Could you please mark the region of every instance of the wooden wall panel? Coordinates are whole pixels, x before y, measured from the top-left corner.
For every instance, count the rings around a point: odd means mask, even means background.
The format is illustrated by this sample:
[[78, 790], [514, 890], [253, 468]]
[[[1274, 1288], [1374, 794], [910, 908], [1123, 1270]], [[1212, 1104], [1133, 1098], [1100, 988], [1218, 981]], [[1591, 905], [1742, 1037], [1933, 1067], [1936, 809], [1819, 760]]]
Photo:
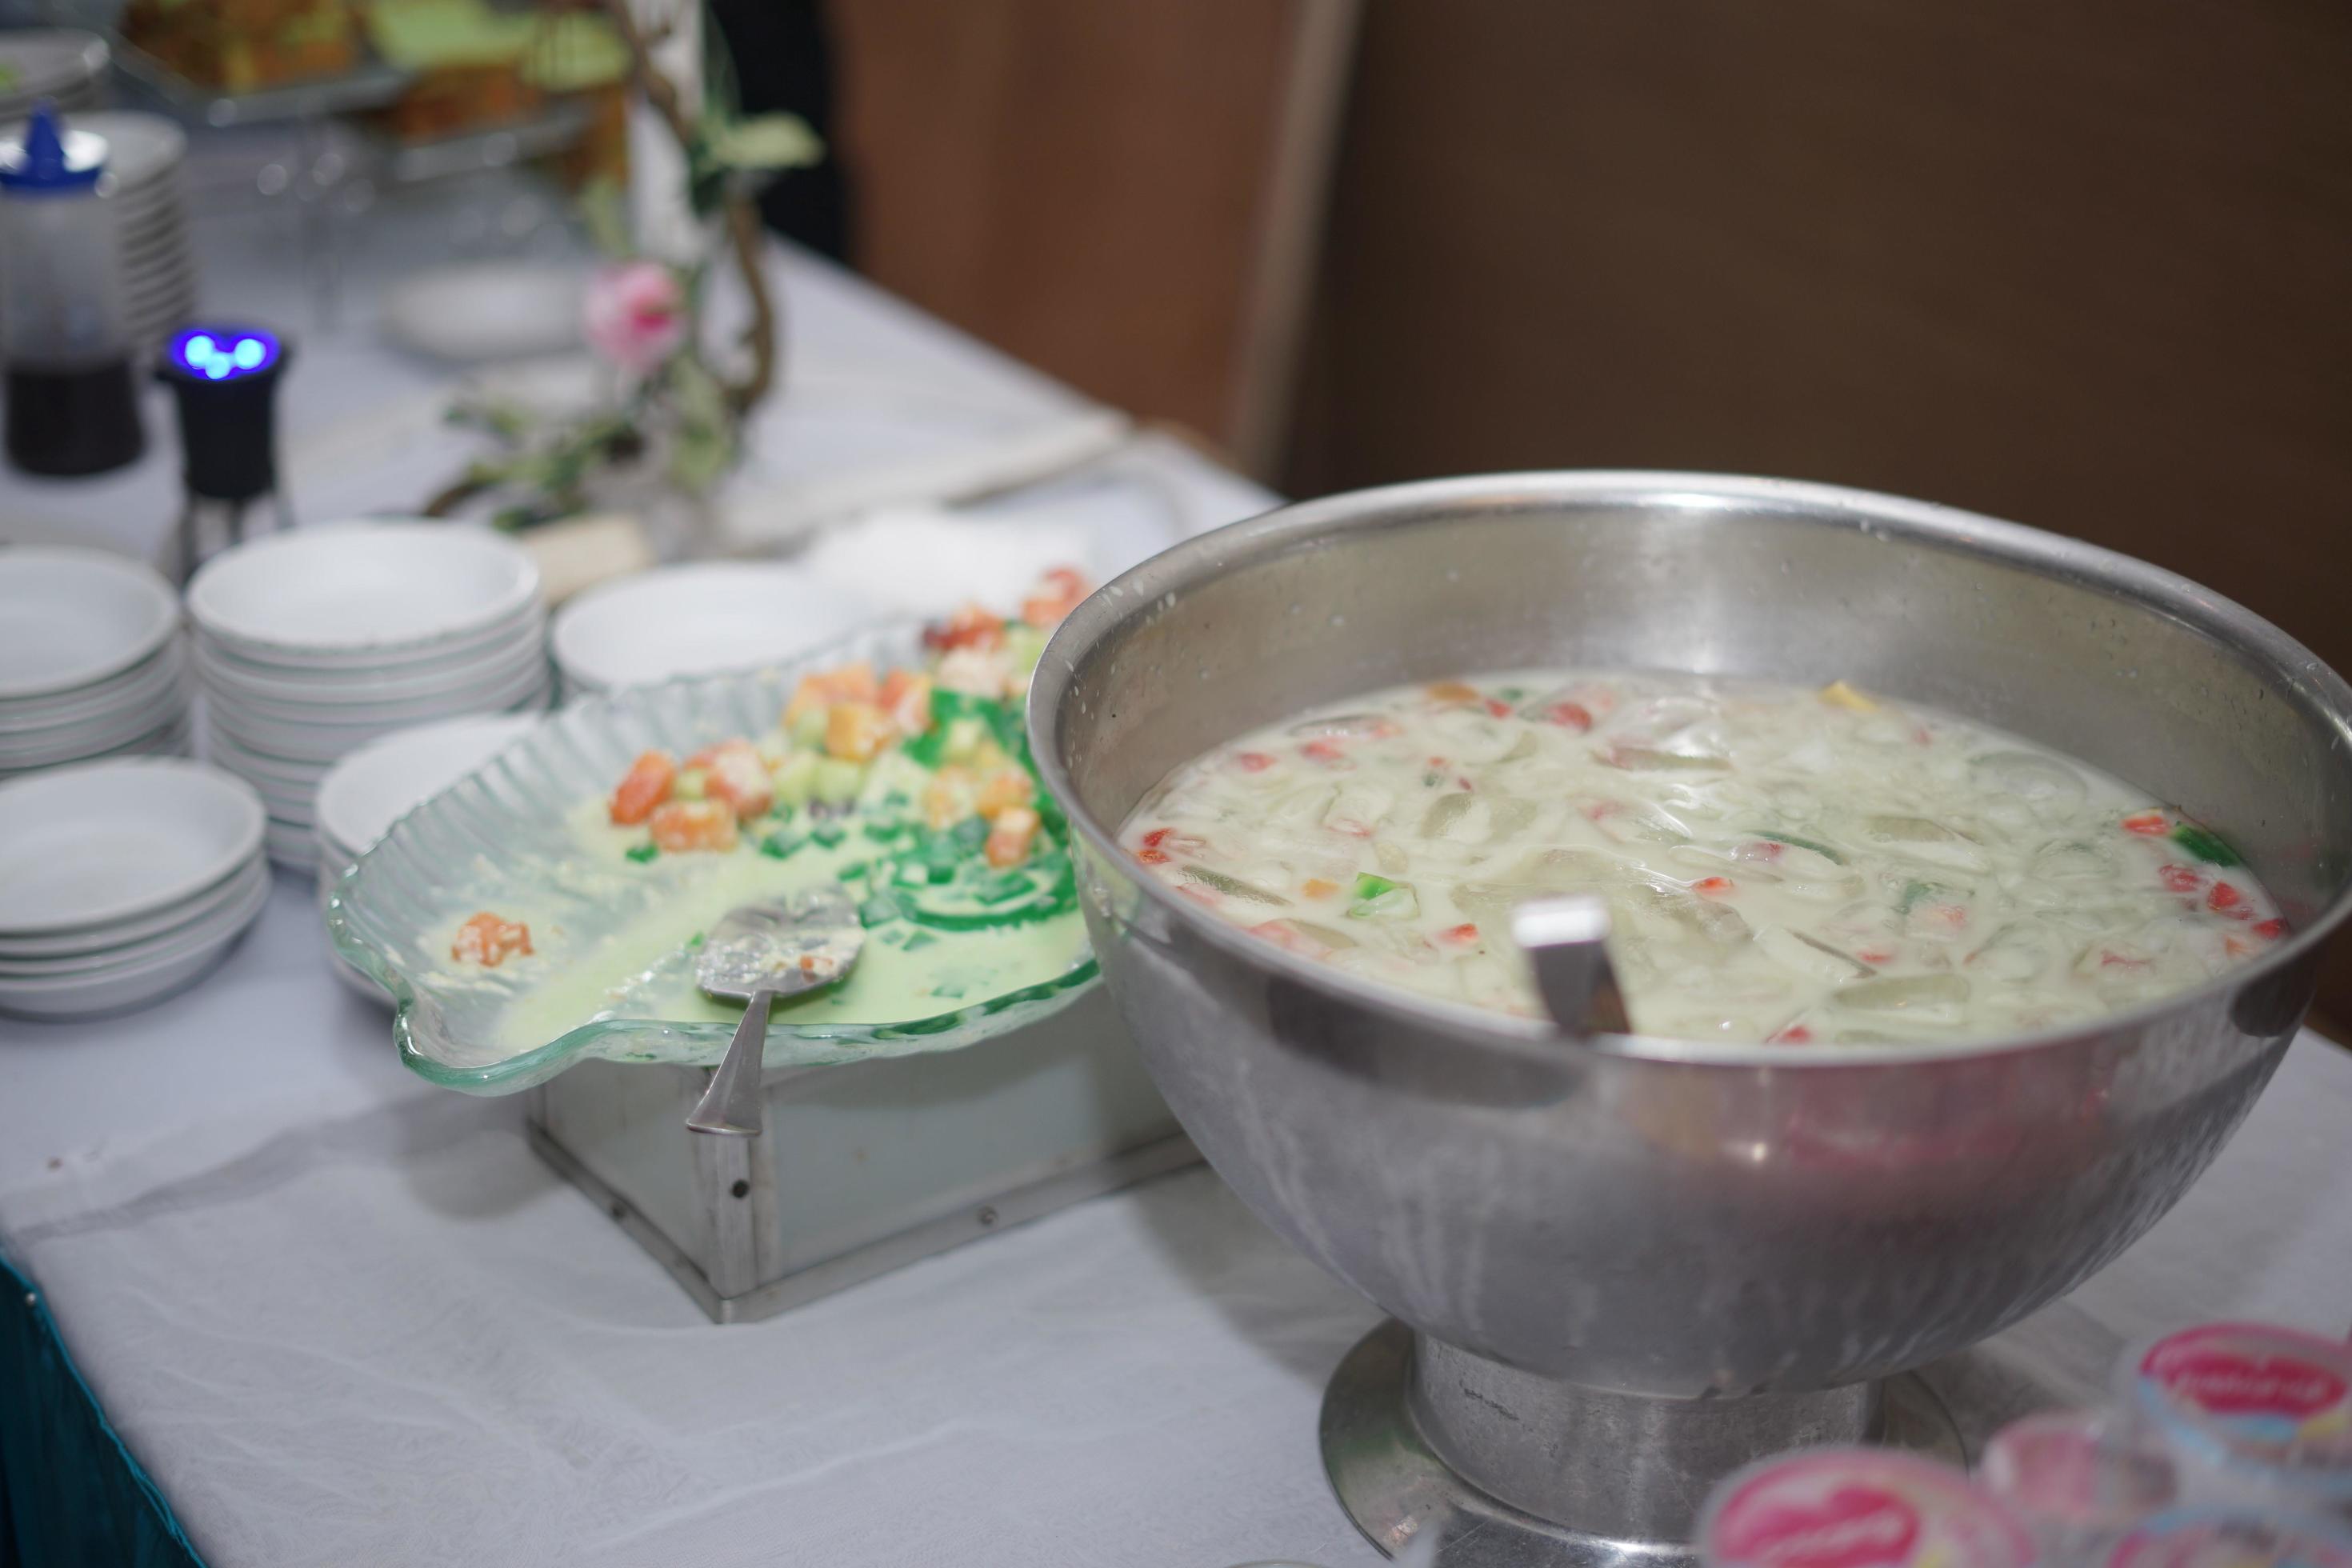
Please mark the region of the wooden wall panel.
[[[1976, 0], [1951, 5], [1861, 0], [1371, 0], [1348, 116], [1288, 480], [1302, 494], [1419, 475], [1527, 466], [1681, 466], [1824, 479], [1937, 499], [2100, 542], [2189, 574], [2276, 620], [2341, 668], [2352, 669], [2344, 572], [2352, 473], [2352, 8], [2330, 0]], [[2332, 1016], [2352, 1020], [2352, 951], [2323, 998]]]
[[834, 6], [842, 103], [842, 143], [854, 186], [855, 257], [862, 271], [900, 294], [1108, 402], [1225, 440], [1237, 416], [1264, 227], [1301, 6], [1263, 0], [840, 0]]

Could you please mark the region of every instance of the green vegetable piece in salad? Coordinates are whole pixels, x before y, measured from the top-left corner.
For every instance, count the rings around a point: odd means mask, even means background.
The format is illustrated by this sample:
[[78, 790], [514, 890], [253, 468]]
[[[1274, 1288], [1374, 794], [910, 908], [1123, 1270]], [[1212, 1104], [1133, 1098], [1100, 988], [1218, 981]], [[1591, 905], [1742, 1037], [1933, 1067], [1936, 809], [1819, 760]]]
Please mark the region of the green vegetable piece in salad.
[[2200, 860], [2225, 868], [2242, 865], [2242, 858], [2220, 837], [2204, 828], [2184, 822], [2176, 826], [2170, 837]]

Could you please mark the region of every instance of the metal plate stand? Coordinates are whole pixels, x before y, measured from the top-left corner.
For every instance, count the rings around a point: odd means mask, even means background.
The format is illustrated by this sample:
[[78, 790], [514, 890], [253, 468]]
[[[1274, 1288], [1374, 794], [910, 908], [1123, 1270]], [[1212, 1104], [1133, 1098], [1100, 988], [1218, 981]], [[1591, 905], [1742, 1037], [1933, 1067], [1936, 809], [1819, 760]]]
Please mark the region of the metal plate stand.
[[[1320, 1441], [1326, 1467], [1338, 1498], [1358, 1527], [1383, 1553], [1394, 1557], [1427, 1533], [1436, 1536], [1435, 1555], [1420, 1559], [1450, 1568], [1696, 1568], [1700, 1559], [1687, 1542], [1613, 1537], [1549, 1521], [1490, 1495], [1464, 1478], [1433, 1450], [1412, 1411], [1415, 1355], [1413, 1336], [1404, 1325], [1391, 1320], [1353, 1346], [1328, 1384], [1321, 1411]], [[1960, 1464], [1966, 1457], [1957, 1426], [1934, 1393], [1917, 1377], [1904, 1373], [1881, 1385], [1872, 1437]], [[1700, 1492], [1717, 1477], [1685, 1477], [1685, 1491]]]

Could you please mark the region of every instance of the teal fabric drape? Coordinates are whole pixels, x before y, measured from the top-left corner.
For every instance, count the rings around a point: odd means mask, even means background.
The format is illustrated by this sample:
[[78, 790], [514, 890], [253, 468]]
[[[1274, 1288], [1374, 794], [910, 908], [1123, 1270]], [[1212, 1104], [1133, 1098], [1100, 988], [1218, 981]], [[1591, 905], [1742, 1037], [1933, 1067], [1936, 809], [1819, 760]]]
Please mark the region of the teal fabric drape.
[[43, 1298], [5, 1256], [0, 1256], [0, 1568], [201, 1568], [201, 1562], [162, 1494], [115, 1434], [63, 1346]]

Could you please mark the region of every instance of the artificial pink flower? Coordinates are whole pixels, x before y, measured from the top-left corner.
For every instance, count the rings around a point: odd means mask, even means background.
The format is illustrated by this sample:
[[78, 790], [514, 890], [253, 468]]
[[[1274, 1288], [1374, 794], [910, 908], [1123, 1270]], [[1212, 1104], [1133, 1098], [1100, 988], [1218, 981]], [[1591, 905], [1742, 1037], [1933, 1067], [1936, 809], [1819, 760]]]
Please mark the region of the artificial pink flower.
[[644, 375], [674, 353], [682, 342], [687, 328], [684, 293], [673, 270], [656, 262], [641, 260], [604, 268], [591, 279], [583, 295], [583, 330], [590, 343], [599, 354], [630, 374]]

